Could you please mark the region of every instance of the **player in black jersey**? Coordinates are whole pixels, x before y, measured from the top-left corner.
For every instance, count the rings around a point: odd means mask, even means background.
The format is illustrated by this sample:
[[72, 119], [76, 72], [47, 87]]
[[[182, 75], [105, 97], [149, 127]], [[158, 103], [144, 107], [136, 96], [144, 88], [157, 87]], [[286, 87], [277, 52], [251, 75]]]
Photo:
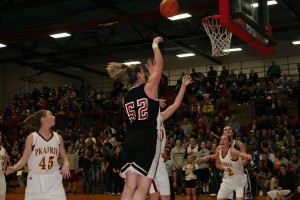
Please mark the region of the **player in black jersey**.
[[129, 122], [127, 128], [127, 132], [124, 143], [123, 150], [123, 165], [121, 169], [121, 176], [125, 178], [126, 182], [124, 188], [121, 198], [123, 200], [131, 199], [136, 200], [145, 199], [156, 171], [160, 155], [160, 132], [160, 113], [158, 97], [158, 90], [163, 68], [163, 59], [158, 44], [163, 41], [161, 37], [157, 37], [153, 39], [152, 45], [154, 56], [154, 60], [148, 60], [146, 66], [150, 65], [155, 66], [147, 81], [146, 80], [145, 75], [141, 66], [133, 65], [128, 66], [121, 63], [110, 63], [107, 68], [107, 70], [111, 78], [121, 80], [122, 82], [131, 86], [130, 90], [123, 96], [123, 104], [126, 115]]

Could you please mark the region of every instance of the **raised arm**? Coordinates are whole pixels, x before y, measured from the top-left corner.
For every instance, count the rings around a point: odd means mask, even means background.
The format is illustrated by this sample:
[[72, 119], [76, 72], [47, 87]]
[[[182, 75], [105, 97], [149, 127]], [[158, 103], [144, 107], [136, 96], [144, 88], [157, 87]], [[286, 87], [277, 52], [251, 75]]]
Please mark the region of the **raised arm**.
[[163, 58], [160, 50], [158, 46], [159, 43], [163, 41], [164, 40], [160, 37], [157, 37], [153, 39], [153, 41], [152, 45], [154, 56], [155, 62], [155, 66], [152, 72], [149, 77], [145, 86], [145, 91], [148, 96], [153, 99], [157, 99], [158, 97], [158, 89], [160, 82], [162, 74], [163, 68]]
[[182, 78], [182, 84], [179, 92], [173, 104], [166, 109], [165, 111], [161, 112], [161, 115], [163, 119], [164, 120], [168, 119], [180, 106], [186, 90], [186, 88], [189, 84], [193, 82], [191, 77], [188, 75], [187, 75]]
[[8, 175], [23, 168], [27, 163], [32, 151], [33, 138], [31, 133], [26, 139], [25, 144], [25, 149], [24, 149], [22, 158], [19, 160], [17, 164], [13, 166], [9, 166], [6, 171], [6, 175]]

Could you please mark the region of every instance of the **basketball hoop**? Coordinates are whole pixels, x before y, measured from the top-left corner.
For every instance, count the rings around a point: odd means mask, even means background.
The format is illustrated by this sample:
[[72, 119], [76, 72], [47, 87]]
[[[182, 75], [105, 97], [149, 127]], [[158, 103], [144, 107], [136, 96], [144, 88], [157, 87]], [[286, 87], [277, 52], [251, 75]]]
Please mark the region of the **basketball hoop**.
[[220, 17], [219, 15], [215, 15], [213, 16], [209, 16], [203, 19], [202, 18], [202, 23], [211, 41], [212, 47], [212, 56], [224, 56], [229, 54], [229, 51], [223, 51], [226, 49], [230, 49], [232, 34], [232, 33], [225, 28], [225, 27], [220, 24]]

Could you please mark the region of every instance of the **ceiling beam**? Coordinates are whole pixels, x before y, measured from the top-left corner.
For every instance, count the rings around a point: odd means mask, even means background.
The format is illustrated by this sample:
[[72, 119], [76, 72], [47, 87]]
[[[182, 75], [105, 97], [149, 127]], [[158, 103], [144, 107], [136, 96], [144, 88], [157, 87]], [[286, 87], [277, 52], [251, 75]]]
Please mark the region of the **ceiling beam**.
[[[71, 24], [72, 22], [67, 23], [63, 24], [55, 24], [54, 28], [53, 25], [36, 29], [27, 29], [20, 31], [7, 31], [10, 33], [0, 35], [0, 41], [8, 43], [8, 42], [25, 40], [33, 38], [49, 36], [51, 34], [61, 32], [74, 32], [82, 30], [93, 29], [97, 29], [102, 24], [112, 23], [117, 22], [118, 24], [125, 23], [134, 23], [132, 22], [151, 20], [162, 18], [159, 9], [154, 10], [144, 11], [143, 12], [131, 14], [127, 14], [121, 15], [114, 17], [102, 19], [97, 19], [88, 21], [84, 21]], [[208, 1], [192, 3], [188, 4], [184, 4], [181, 6], [181, 10], [189, 10], [190, 12], [197, 11], [202, 11], [209, 10], [218, 9], [218, 0], [208, 0]]]
[[40, 70], [44, 72], [47, 72], [59, 75], [73, 79], [78, 80], [82, 82], [84, 82], [84, 79], [81, 77], [73, 75], [63, 72], [55, 70], [48, 68], [47, 67], [42, 65], [43, 64], [36, 63], [32, 63], [24, 61], [20, 61], [16, 63], [20, 64], [19, 65], [31, 67], [31, 68]]

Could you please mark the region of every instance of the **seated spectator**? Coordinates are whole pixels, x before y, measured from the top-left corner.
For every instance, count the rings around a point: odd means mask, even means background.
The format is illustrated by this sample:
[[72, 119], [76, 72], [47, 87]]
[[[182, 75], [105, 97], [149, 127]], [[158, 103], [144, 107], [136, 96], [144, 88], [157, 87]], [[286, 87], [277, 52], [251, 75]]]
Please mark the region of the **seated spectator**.
[[295, 140], [291, 140], [291, 142], [287, 149], [288, 151], [289, 156], [291, 157], [292, 153], [293, 154], [292, 150], [294, 149], [297, 151], [295, 152], [298, 158], [300, 158], [300, 148], [297, 144], [297, 141]]
[[288, 165], [288, 161], [289, 162], [287, 158], [283, 157], [282, 154], [281, 150], [279, 150], [281, 149], [277, 150], [275, 160], [273, 161], [274, 165], [274, 170], [278, 173], [280, 170], [281, 165], [283, 164]]
[[265, 90], [262, 84], [258, 83], [257, 83], [255, 88], [253, 90], [251, 96], [252, 99], [264, 99], [265, 95]]
[[269, 73], [267, 72], [265, 75], [264, 79], [264, 83], [267, 84], [270, 82], [273, 82], [273, 76]]
[[298, 182], [300, 181], [300, 161], [298, 157], [297, 158], [297, 154], [292, 154], [291, 159], [288, 164], [288, 171], [292, 172], [293, 174], [297, 176], [299, 181]]
[[256, 185], [259, 192], [259, 196], [262, 196], [263, 194], [263, 190], [265, 191], [269, 191], [270, 187], [270, 182], [273, 175], [272, 174], [271, 170], [264, 166], [264, 164], [262, 160], [260, 160], [257, 165], [254, 169], [253, 174], [255, 176], [256, 180]]
[[227, 126], [230, 126], [233, 130], [236, 135], [239, 133], [241, 126], [240, 122], [236, 120], [236, 115], [231, 115], [231, 117], [228, 123], [227, 122]]
[[278, 200], [285, 199], [291, 195], [293, 195], [294, 187], [294, 179], [293, 175], [289, 172], [287, 170], [287, 166], [284, 164], [283, 163], [280, 167], [280, 172], [278, 178], [278, 183], [277, 188], [276, 190], [272, 190], [268, 192], [267, 193], [267, 200]]
[[285, 88], [289, 88], [292, 84], [292, 79], [289, 77], [288, 77], [286, 73], [282, 73], [284, 74], [277, 80], [278, 87]]
[[267, 130], [272, 128], [272, 124], [270, 120], [268, 119], [266, 115], [262, 115], [262, 117], [259, 123], [259, 129], [263, 130], [261, 129], [267, 129]]
[[248, 80], [248, 86], [254, 86], [258, 83], [259, 83], [258, 73], [257, 75], [256, 71], [255, 73], [253, 69], [251, 69]]
[[241, 101], [250, 101], [251, 93], [249, 89], [244, 85], [242, 85], [239, 90], [238, 93], [238, 100]]
[[276, 106], [271, 107], [270, 112], [271, 115], [276, 116], [280, 116], [287, 115], [287, 107], [283, 104], [282, 100], [278, 99], [275, 105]]
[[232, 101], [236, 101], [238, 98], [238, 91], [239, 89], [237, 85], [235, 84], [237, 83], [232, 83], [232, 85], [230, 91], [230, 98]]
[[114, 138], [115, 134], [116, 136], [116, 130], [115, 129], [111, 127], [112, 126], [108, 124], [106, 128], [107, 129], [104, 129], [103, 133], [107, 136], [110, 132]]

